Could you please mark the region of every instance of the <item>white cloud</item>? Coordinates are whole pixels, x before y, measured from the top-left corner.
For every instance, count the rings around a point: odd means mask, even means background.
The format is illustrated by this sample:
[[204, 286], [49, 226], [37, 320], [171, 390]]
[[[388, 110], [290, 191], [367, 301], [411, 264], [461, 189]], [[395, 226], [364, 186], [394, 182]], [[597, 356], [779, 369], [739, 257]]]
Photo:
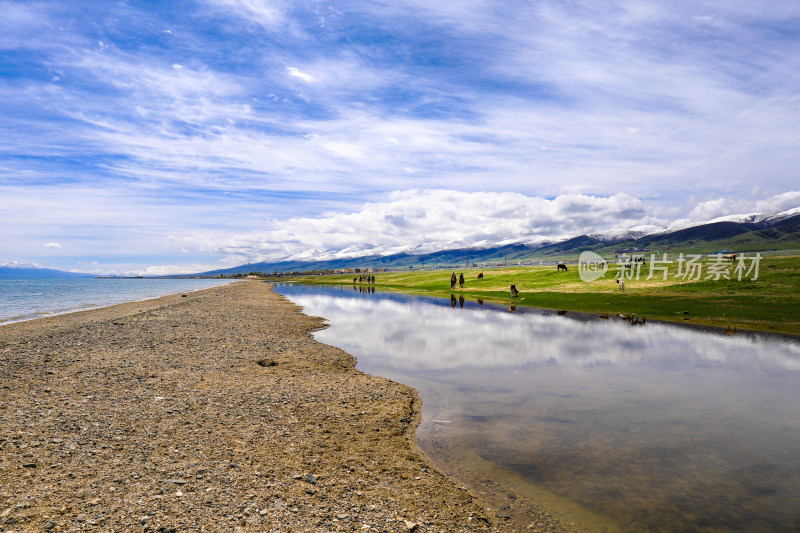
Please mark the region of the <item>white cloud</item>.
[[271, 28], [283, 23], [285, 23], [284, 10], [280, 2], [273, 0], [206, 0], [207, 4], [218, 9], [222, 13], [226, 15], [231, 14], [235, 15], [248, 22], [253, 21], [266, 28]]
[[690, 212], [677, 220], [672, 220], [672, 210], [624, 193], [608, 196], [566, 194], [550, 199], [513, 193], [487, 192], [470, 193], [453, 190], [436, 189], [395, 191], [382, 201], [364, 204], [358, 211], [327, 213], [317, 217], [297, 217], [270, 222], [268, 229], [236, 234], [214, 234], [192, 231], [176, 232], [172, 238], [183, 246], [209, 253], [225, 255], [231, 263], [281, 259], [314, 260], [402, 252], [423, 253], [437, 250], [522, 242], [537, 243], [576, 235], [606, 232], [612, 228], [623, 229], [639, 228], [651, 231], [654, 227], [683, 226], [724, 216], [756, 212], [769, 213], [800, 206], [800, 192], [787, 193], [768, 199], [719, 199], [700, 202]]
[[287, 67], [287, 72], [288, 70], [290, 76], [299, 78], [306, 82], [313, 82], [317, 79], [312, 75], [305, 73], [294, 67]]
[[516, 193], [481, 192], [469, 193], [452, 190], [432, 190], [410, 190], [394, 192], [384, 201], [365, 204], [358, 212], [332, 212], [315, 218], [295, 218], [272, 222], [270, 229], [235, 235], [211, 235], [197, 232], [176, 234], [174, 239], [203, 251], [255, 260], [280, 259], [291, 257], [302, 259], [341, 257], [409, 251], [430, 251], [441, 248], [454, 248], [505, 241], [528, 241], [596, 231], [615, 226], [632, 226], [659, 221], [648, 214], [644, 202], [626, 193], [605, 197], [582, 195], [562, 195], [552, 199], [530, 197]]
[[685, 219], [678, 220], [675, 224], [701, 222], [732, 215], [756, 213], [765, 214], [789, 210], [800, 206], [800, 191], [789, 191], [764, 199], [743, 197], [729, 198], [720, 197], [698, 203], [691, 210]]
[[57, 242], [49, 242], [44, 245], [44, 246], [48, 248], [62, 248], [61, 244]]

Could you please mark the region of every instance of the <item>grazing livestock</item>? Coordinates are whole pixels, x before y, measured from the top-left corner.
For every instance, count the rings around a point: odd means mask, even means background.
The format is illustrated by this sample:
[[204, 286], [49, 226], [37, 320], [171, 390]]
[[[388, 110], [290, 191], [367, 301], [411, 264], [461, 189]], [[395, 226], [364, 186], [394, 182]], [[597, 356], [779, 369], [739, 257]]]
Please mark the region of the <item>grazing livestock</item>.
[[737, 255], [735, 254], [726, 254], [722, 256], [723, 259], [728, 260], [735, 261], [737, 257]]
[[484, 276], [483, 272], [482, 272], [478, 274], [477, 278], [478, 280], [482, 280]]
[[557, 271], [568, 271], [567, 265], [563, 263], [559, 263], [558, 265], [557, 263]]
[[619, 286], [620, 290], [625, 290], [625, 285], [624, 280], [617, 279], [616, 281]]
[[513, 283], [510, 286], [510, 292], [512, 297], [517, 297], [519, 293], [519, 292]]

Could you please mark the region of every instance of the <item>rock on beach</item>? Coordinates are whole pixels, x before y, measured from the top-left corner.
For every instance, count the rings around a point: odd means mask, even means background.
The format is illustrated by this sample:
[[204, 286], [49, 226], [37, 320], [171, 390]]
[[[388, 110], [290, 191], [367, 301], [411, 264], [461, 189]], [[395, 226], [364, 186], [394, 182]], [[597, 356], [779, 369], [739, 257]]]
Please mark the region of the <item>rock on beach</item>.
[[235, 283], [202, 291], [7, 325], [0, 328], [0, 531], [494, 531], [506, 526], [493, 523], [482, 503], [434, 468], [414, 445], [413, 432], [419, 416], [419, 400], [413, 388], [356, 371], [352, 355], [315, 341], [310, 333], [324, 325], [320, 318], [303, 315], [298, 307], [272, 291], [269, 284], [255, 281]]

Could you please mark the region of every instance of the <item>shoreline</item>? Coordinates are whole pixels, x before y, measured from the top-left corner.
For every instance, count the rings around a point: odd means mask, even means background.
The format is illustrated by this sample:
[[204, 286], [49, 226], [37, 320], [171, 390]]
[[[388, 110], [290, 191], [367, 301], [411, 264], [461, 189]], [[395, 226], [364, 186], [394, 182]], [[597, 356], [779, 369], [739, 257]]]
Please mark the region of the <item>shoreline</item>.
[[310, 333], [325, 326], [321, 318], [308, 316], [264, 282], [234, 284], [72, 313], [7, 324], [0, 331], [0, 509], [0, 531], [48, 530], [160, 531], [321, 531], [479, 531], [508, 530], [507, 525], [490, 519], [484, 504], [434, 467], [415, 444], [414, 431], [420, 421], [420, 401], [414, 388], [356, 371], [354, 356], [315, 341]]

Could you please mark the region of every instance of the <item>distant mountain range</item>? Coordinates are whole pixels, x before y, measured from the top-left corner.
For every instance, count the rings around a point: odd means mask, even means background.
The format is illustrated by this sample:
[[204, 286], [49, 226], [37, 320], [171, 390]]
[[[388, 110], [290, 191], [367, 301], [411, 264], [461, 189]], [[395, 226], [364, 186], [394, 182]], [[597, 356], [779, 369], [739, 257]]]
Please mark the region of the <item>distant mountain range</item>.
[[[507, 263], [511, 264], [541, 260], [576, 258], [582, 251], [590, 250], [606, 257], [613, 257], [618, 249], [633, 249], [667, 252], [711, 253], [723, 250], [742, 251], [800, 249], [800, 207], [771, 214], [748, 214], [728, 216], [698, 223], [675, 225], [670, 227], [640, 226], [628, 229], [614, 229], [600, 233], [554, 238], [537, 237], [526, 240], [491, 244], [483, 243], [471, 247], [421, 252], [425, 247], [389, 254], [370, 254], [368, 249], [354, 249], [319, 251], [309, 250], [286, 260], [245, 264], [235, 267], [185, 275], [214, 276], [254, 272], [275, 273], [318, 271], [357, 267], [394, 268], [445, 266], [464, 267], [469, 264]], [[66, 272], [18, 263], [0, 263], [0, 279], [85, 278], [96, 276], [92, 274]]]
[[45, 268], [34, 265], [24, 264], [14, 262], [0, 264], [0, 279], [44, 279], [67, 278], [87, 278], [96, 277], [92, 274], [78, 273], [68, 272]]
[[[351, 267], [365, 267], [384, 268], [436, 266], [464, 266], [468, 264], [513, 263], [541, 260], [576, 258], [582, 251], [591, 250], [605, 256], [613, 256], [618, 249], [633, 249], [668, 252], [711, 253], [723, 250], [744, 251], [787, 249], [800, 249], [800, 207], [778, 213], [733, 215], [699, 223], [685, 224], [670, 227], [642, 226], [629, 229], [617, 229], [587, 235], [569, 236], [549, 240], [538, 238], [534, 241], [520, 242], [419, 253], [404, 252], [385, 255], [365, 255], [332, 259], [314, 259], [305, 253], [302, 260], [296, 258], [282, 261], [253, 263], [200, 273], [200, 275], [214, 276], [254, 272], [277, 273], [341, 269]], [[327, 258], [337, 253], [328, 251], [318, 255]]]

